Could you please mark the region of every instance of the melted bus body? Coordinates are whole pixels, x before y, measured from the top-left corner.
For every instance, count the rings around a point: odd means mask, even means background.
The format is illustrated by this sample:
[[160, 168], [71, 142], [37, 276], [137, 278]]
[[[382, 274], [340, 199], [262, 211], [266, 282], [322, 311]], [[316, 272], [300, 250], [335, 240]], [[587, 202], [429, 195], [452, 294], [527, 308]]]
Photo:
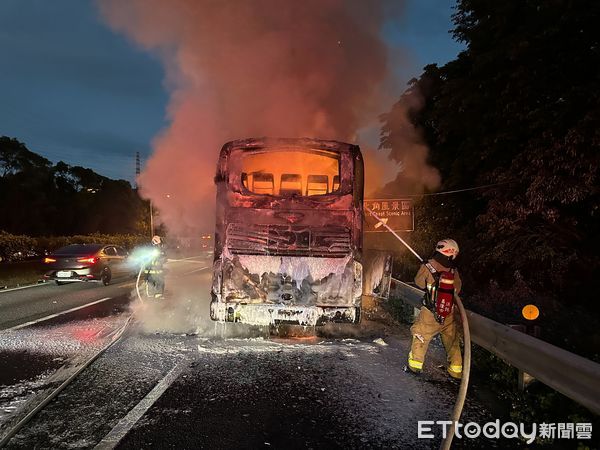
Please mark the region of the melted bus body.
[[215, 180], [217, 187], [216, 221], [211, 312], [212, 320], [263, 325], [281, 323], [308, 325], [320, 325], [330, 321], [356, 323], [360, 321], [362, 285], [363, 162], [359, 147], [341, 142], [310, 139], [275, 139], [261, 138], [234, 141], [225, 144], [221, 151]]

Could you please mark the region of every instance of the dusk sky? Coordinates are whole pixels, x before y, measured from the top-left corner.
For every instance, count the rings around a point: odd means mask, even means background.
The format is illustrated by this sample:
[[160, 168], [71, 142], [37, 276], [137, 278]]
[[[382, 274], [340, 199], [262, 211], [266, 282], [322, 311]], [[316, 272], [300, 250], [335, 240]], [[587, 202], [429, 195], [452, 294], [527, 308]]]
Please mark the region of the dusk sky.
[[[92, 0], [3, 0], [0, 4], [0, 53], [2, 57], [0, 68], [0, 134], [19, 139], [31, 150], [55, 162], [62, 160], [69, 164], [90, 167], [105, 176], [133, 181], [135, 168], [135, 152], [139, 151], [144, 159], [150, 154], [152, 138], [166, 126], [165, 111], [169, 96], [163, 84], [164, 71], [158, 58], [134, 46], [123, 36], [116, 34], [103, 23]], [[385, 40], [393, 47], [403, 48], [411, 60], [398, 75], [403, 81], [419, 75], [423, 66], [430, 63], [442, 64], [454, 58], [462, 48], [450, 35], [453, 0], [409, 0], [401, 23], [387, 23], [383, 31]]]

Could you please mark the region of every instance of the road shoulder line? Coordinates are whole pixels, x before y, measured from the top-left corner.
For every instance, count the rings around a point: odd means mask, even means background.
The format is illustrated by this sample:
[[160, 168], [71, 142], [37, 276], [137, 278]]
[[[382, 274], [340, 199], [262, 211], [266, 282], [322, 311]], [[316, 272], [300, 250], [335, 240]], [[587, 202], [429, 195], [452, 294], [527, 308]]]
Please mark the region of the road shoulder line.
[[0, 290], [0, 294], [7, 292], [9, 292], [30, 288], [49, 285], [49, 283], [45, 282], [43, 283], [39, 283], [16, 287], [14, 288], [4, 289]]
[[91, 306], [111, 299], [114, 297], [107, 297], [82, 305], [63, 311], [31, 321], [11, 327], [6, 329], [0, 330], [0, 332], [5, 332], [19, 329], [58, 317], [62, 315], [82, 309], [86, 307]]
[[190, 361], [184, 360], [179, 363], [172, 369], [166, 375], [135, 407], [129, 411], [127, 415], [120, 420], [112, 429], [94, 448], [96, 450], [113, 450], [119, 443], [129, 432], [141, 418], [163, 394], [179, 376], [188, 365]]

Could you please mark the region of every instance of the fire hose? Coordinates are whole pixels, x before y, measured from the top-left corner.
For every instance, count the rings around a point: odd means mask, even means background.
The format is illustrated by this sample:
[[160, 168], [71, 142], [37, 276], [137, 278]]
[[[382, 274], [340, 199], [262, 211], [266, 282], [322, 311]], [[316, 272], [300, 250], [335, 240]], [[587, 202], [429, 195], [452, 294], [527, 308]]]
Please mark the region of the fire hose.
[[[464, 347], [463, 364], [463, 374], [457, 397], [451, 417], [451, 422], [450, 431], [445, 437], [439, 449], [446, 450], [450, 449], [453, 438], [455, 434], [455, 427], [460, 418], [466, 398], [469, 380], [471, 363], [471, 346], [470, 331], [466, 312], [459, 296], [455, 294], [455, 299], [460, 315], [463, 328]], [[363, 207], [389, 231], [423, 264], [431, 271], [434, 269], [426, 262], [425, 262], [421, 256], [374, 212], [366, 206]]]
[[137, 296], [139, 300], [143, 305], [144, 303], [143, 299], [140, 293], [139, 284], [139, 283], [142, 273], [146, 268], [146, 262], [142, 263], [136, 279], [136, 290]]

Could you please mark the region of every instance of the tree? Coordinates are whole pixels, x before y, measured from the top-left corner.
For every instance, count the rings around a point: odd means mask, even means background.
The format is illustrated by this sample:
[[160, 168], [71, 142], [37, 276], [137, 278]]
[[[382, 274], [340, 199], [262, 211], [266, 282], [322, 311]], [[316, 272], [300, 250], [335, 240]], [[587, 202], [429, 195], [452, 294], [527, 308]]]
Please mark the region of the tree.
[[26, 172], [34, 170], [47, 170], [51, 165], [50, 161], [28, 150], [24, 144], [15, 139], [4, 136], [0, 136], [0, 176], [3, 177], [20, 172]]
[[145, 233], [146, 204], [126, 180], [112, 180], [102, 176], [89, 169], [77, 166], [72, 167], [62, 161], [53, 166], [51, 162], [31, 151], [22, 143], [15, 139], [0, 137], [0, 221], [0, 230], [18, 234], [28, 234], [33, 236], [48, 235], [65, 235], [98, 233]]
[[[447, 196], [427, 197], [420, 205], [420, 222], [428, 224], [428, 239], [433, 240], [442, 235], [451, 234], [461, 240], [463, 260], [468, 261], [467, 286], [478, 287], [481, 308], [494, 304], [487, 312], [492, 314], [503, 308], [499, 301], [494, 303], [494, 293], [510, 291], [516, 283], [520, 291], [531, 293], [531, 301], [546, 303], [549, 324], [561, 324], [567, 309], [600, 312], [600, 307], [587, 290], [598, 267], [598, 171], [600, 151], [600, 34], [597, 27], [600, 3], [559, 0], [546, 1], [492, 2], [481, 0], [460, 0], [454, 18], [454, 37], [468, 46], [457, 58], [442, 67], [427, 65], [422, 75], [411, 83], [410, 89], [422, 97], [421, 107], [408, 111], [412, 124], [419, 129], [430, 149], [430, 161], [441, 173], [443, 190], [496, 183], [496, 187]], [[393, 146], [393, 137], [403, 125], [394, 112], [406, 107], [402, 99], [383, 119], [382, 146]], [[506, 321], [518, 319], [518, 303], [497, 317]]]

